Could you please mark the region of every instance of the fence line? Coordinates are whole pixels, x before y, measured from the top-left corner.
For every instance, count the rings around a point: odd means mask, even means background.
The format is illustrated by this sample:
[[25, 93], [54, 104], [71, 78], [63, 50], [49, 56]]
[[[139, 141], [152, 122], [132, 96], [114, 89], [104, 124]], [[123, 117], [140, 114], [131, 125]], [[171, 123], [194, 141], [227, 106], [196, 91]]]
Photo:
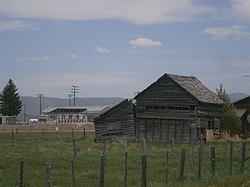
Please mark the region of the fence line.
[[[147, 173], [148, 171], [148, 154], [146, 141], [144, 138], [141, 144], [142, 148], [141, 163], [141, 186], [146, 187], [148, 183]], [[104, 148], [104, 149], [100, 159], [100, 163], [99, 184], [100, 187], [104, 187], [105, 183], [105, 169], [106, 165], [105, 163], [106, 157], [105, 153], [106, 147], [106, 142]], [[186, 151], [183, 147], [180, 152], [179, 173], [179, 180], [185, 183], [185, 169], [186, 155]], [[246, 162], [250, 157], [247, 156], [246, 143], [245, 141], [241, 143], [241, 156], [239, 168], [241, 173], [245, 172], [246, 166]], [[125, 137], [124, 144], [125, 149], [124, 154], [124, 187], [128, 186], [128, 169], [129, 171], [128, 164], [128, 154], [127, 141]], [[218, 171], [216, 171], [216, 146], [211, 146], [210, 149], [211, 176], [214, 178]], [[205, 158], [203, 157], [204, 149], [203, 145], [199, 144], [196, 144], [198, 149], [198, 178], [200, 179], [202, 176], [201, 171], [202, 173], [202, 164]], [[169, 164], [169, 153], [167, 148], [165, 151], [165, 163], [164, 167], [165, 183], [168, 184], [170, 177], [169, 172], [171, 168]], [[45, 166], [45, 186], [48, 187], [52, 186], [51, 175], [51, 163], [47, 162]], [[229, 175], [233, 175], [233, 158], [234, 146], [233, 142], [230, 142], [230, 147], [228, 156], [229, 162]], [[24, 162], [20, 160], [20, 167], [19, 186], [21, 187], [25, 186], [24, 177]], [[76, 180], [75, 182], [74, 164], [74, 160], [71, 160], [70, 164], [70, 170], [72, 181], [72, 186], [75, 186]], [[77, 156], [76, 137], [72, 135], [73, 156], [75, 160]], [[60, 141], [60, 157], [63, 158], [63, 139], [61, 136]], [[35, 139], [35, 145], [36, 157], [38, 156], [39, 144], [38, 138]], [[195, 145], [192, 145], [191, 152], [190, 152], [192, 163], [194, 162], [194, 155]], [[171, 146], [172, 154], [172, 159], [175, 153], [173, 149], [174, 145], [172, 142]], [[11, 137], [11, 140], [16, 140]]]

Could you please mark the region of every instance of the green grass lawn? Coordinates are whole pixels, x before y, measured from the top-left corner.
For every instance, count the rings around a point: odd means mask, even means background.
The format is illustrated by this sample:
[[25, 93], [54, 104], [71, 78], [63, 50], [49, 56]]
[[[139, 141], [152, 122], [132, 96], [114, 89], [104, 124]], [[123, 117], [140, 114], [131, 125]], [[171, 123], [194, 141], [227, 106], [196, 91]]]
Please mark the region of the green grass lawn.
[[[192, 159], [192, 144], [176, 144], [172, 153], [171, 143], [147, 143], [148, 162], [147, 171], [147, 182], [148, 186], [156, 187], [171, 186], [219, 186], [217, 187], [226, 186], [250, 186], [250, 160], [246, 160], [246, 167], [243, 173], [240, 172], [241, 155], [241, 142], [234, 142], [233, 165], [233, 175], [229, 176], [229, 160], [230, 142], [222, 143], [208, 143], [203, 145], [204, 151], [201, 170], [201, 178], [198, 180], [198, 143], [194, 147], [194, 154]], [[71, 186], [70, 162], [73, 158], [73, 150], [71, 132], [65, 133], [58, 132], [54, 133], [45, 132], [44, 134], [40, 133], [28, 133], [21, 133], [15, 134], [12, 141], [12, 133], [0, 133], [0, 187], [10, 187], [19, 186], [19, 179], [20, 161], [24, 160], [24, 183], [25, 187], [39, 187], [45, 186], [45, 163], [51, 163], [51, 178], [52, 186], [63, 186], [67, 187]], [[99, 186], [100, 158], [104, 148], [105, 143], [94, 143], [94, 132], [86, 132], [86, 140], [83, 140], [82, 132], [75, 132], [75, 136], [77, 140], [77, 156], [74, 160], [74, 169], [76, 186], [83, 187]], [[105, 152], [106, 157], [105, 170], [105, 186], [109, 187], [118, 186], [116, 187], [124, 186], [124, 141], [106, 143]], [[140, 143], [128, 143], [128, 187], [141, 186], [141, 156], [142, 152]], [[185, 160], [184, 179], [181, 183], [179, 179], [180, 155], [182, 148], [185, 148]], [[210, 150], [211, 146], [215, 146], [216, 158], [216, 171], [215, 176], [211, 176]], [[168, 184], [166, 184], [165, 169], [165, 154], [167, 148], [169, 155], [169, 173]], [[250, 145], [248, 141], [246, 154], [250, 157]]]

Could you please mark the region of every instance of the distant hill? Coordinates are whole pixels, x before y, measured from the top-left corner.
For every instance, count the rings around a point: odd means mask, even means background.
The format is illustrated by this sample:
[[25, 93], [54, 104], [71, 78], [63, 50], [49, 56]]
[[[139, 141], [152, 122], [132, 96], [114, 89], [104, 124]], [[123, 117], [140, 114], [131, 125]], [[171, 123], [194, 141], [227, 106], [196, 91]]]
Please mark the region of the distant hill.
[[232, 93], [228, 94], [231, 100], [231, 102], [235, 102], [236, 101], [244, 98], [250, 96], [247, 94], [238, 92], [236, 93]]
[[[24, 106], [23, 108], [21, 113], [18, 117], [19, 120], [22, 121], [24, 120], [24, 113], [26, 114], [26, 121], [33, 118], [38, 118], [40, 111], [40, 104], [39, 99], [38, 97], [22, 96], [21, 98], [26, 111], [24, 112]], [[107, 105], [111, 107], [117, 104], [123, 100], [125, 98], [115, 97], [90, 97], [86, 98], [76, 98], [76, 106], [105, 106]], [[58, 107], [69, 106], [69, 99], [54, 98], [46, 97], [42, 97], [41, 101], [42, 105], [42, 110], [43, 110], [50, 106], [53, 107]], [[73, 106], [73, 99], [71, 99], [71, 106]]]

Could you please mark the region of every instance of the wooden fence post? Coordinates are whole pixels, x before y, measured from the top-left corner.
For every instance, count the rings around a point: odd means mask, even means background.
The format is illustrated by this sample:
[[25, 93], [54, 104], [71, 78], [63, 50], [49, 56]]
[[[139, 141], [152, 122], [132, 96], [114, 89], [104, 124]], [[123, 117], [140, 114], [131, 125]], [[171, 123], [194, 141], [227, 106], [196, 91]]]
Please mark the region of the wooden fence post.
[[230, 152], [229, 165], [229, 174], [231, 177], [232, 173], [232, 167], [233, 153], [233, 143], [231, 140], [230, 145]]
[[200, 137], [201, 136], [200, 140], [200, 144], [199, 145], [201, 149], [201, 161], [203, 161], [203, 135], [201, 133]]
[[194, 149], [195, 137], [193, 135], [192, 140], [192, 163], [194, 160]]
[[143, 138], [142, 145], [143, 150], [142, 149], [142, 153], [143, 151], [141, 161], [142, 163], [142, 168], [141, 183], [141, 187], [146, 187], [147, 185], [147, 153], [146, 144], [146, 140], [147, 139]]
[[12, 142], [14, 139], [14, 131], [12, 129], [11, 138], [12, 136]]
[[171, 160], [173, 160], [174, 148], [175, 141], [174, 138], [172, 138], [171, 149], [172, 154], [171, 152], [172, 156], [171, 154]]
[[36, 158], [38, 155], [38, 137], [36, 140], [36, 148], [35, 152], [36, 154]]
[[48, 161], [45, 166], [45, 187], [51, 187], [52, 186], [51, 179], [51, 165]]
[[124, 159], [124, 186], [127, 187], [128, 183], [127, 185], [128, 171], [128, 153], [127, 144], [127, 140], [125, 136], [125, 143], [124, 141], [125, 145], [125, 151], [124, 155], [125, 153], [124, 157], [125, 161]]
[[183, 147], [181, 150], [180, 165], [179, 178], [182, 182], [184, 177], [184, 173], [185, 159], [185, 150]]
[[44, 138], [45, 130], [43, 127], [42, 134], [42, 138]]
[[60, 149], [60, 154], [62, 160], [63, 157], [63, 153], [64, 145], [64, 141], [62, 135], [60, 139], [61, 140]]
[[103, 154], [101, 155], [100, 164], [100, 170], [99, 183], [99, 187], [104, 187], [104, 183], [105, 173], [105, 154]]
[[77, 156], [77, 152], [76, 143], [76, 139], [74, 136], [72, 140], [73, 152], [73, 158], [75, 159]]
[[199, 153], [198, 158], [198, 179], [202, 178], [201, 177], [201, 170], [202, 156], [202, 149], [203, 148], [199, 147], [199, 150], [198, 155]]
[[168, 183], [168, 179], [169, 171], [168, 173], [169, 167], [168, 169], [169, 165], [168, 158], [169, 160], [168, 156], [169, 157], [168, 151], [166, 148], [165, 155], [165, 174], [166, 186]]
[[75, 187], [75, 179], [74, 166], [74, 161], [72, 160], [70, 161], [70, 165], [71, 179], [71, 186], [74, 187]]
[[241, 156], [241, 165], [240, 169], [241, 173], [243, 173], [245, 169], [245, 165], [246, 155], [246, 142], [244, 142], [242, 143]]
[[86, 131], [84, 127], [83, 129], [83, 139], [85, 142], [86, 138]]
[[20, 161], [20, 177], [19, 181], [20, 179], [19, 186], [20, 187], [24, 187], [24, 178], [23, 180], [24, 172], [24, 161], [22, 161], [24, 160]]
[[74, 129], [72, 127], [72, 138], [76, 137], [75, 136], [74, 133]]
[[216, 147], [212, 146], [210, 152], [211, 150], [211, 173], [214, 178], [215, 172], [215, 148]]

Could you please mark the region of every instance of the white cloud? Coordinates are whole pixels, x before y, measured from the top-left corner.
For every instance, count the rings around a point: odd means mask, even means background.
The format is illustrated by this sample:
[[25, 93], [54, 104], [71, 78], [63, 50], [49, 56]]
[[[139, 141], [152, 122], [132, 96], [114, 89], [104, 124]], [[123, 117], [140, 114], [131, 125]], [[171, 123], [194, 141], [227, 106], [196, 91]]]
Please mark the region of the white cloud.
[[29, 61], [46, 61], [50, 60], [50, 57], [46, 56], [36, 56], [32, 57], [18, 58], [14, 59], [14, 61], [20, 61], [18, 62]]
[[135, 47], [146, 47], [144, 48], [151, 47], [157, 47], [162, 46], [162, 43], [158, 41], [155, 41], [151, 39], [147, 38], [137, 38], [137, 39], [129, 41], [128, 43], [131, 45]]
[[24, 18], [36, 18], [58, 20], [89, 20], [112, 19], [117, 19], [126, 20], [138, 24], [151, 24], [169, 22], [189, 21], [197, 18], [201, 15], [210, 15], [215, 9], [193, 0], [143, 0], [107, 0], [103, 1], [97, 0], [47, 0], [0, 0], [0, 14], [6, 16]]
[[69, 57], [75, 59], [79, 58], [78, 57], [78, 56], [74, 54], [70, 54]]
[[99, 53], [111, 53], [111, 51], [106, 48], [100, 47], [96, 47], [95, 50]]
[[250, 1], [248, 0], [230, 0], [232, 1], [231, 6], [231, 14], [234, 16], [236, 16], [240, 18], [241, 19], [250, 21], [250, 13], [249, 9], [250, 5]]
[[243, 26], [233, 25], [235, 26], [227, 27], [211, 27], [207, 28], [202, 31], [203, 33], [211, 35], [214, 39], [220, 39], [229, 38], [231, 37], [235, 39], [240, 39], [244, 37], [248, 37], [250, 36], [250, 32], [245, 31], [245, 27]]
[[0, 31], [13, 30], [13, 31], [16, 30], [20, 30], [35, 29], [39, 29], [41, 28], [36, 25], [37, 24], [25, 22], [20, 20], [3, 20], [5, 21], [0, 21]]

